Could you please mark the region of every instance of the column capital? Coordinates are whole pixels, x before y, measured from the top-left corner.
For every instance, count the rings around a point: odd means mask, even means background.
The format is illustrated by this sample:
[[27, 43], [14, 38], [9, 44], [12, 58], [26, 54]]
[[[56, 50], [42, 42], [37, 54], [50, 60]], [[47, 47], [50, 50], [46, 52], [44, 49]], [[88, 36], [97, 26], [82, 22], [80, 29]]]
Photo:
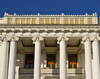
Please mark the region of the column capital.
[[83, 36], [82, 41], [91, 41], [93, 39], [91, 37], [87, 36], [88, 37], [84, 37]]
[[39, 41], [43, 41], [45, 39], [41, 36], [36, 36], [32, 38], [33, 42], [34, 45], [35, 43], [35, 42]]
[[84, 44], [85, 41], [92, 41], [94, 39], [92, 37], [88, 36], [82, 38], [82, 42], [80, 43]]
[[3, 41], [10, 41], [10, 37], [6, 36], [2, 36], [1, 38], [0, 36], [0, 40]]
[[69, 39], [69, 38], [65, 36], [61, 36], [57, 38], [58, 42], [57, 41], [58, 45], [61, 41], [68, 41]]
[[19, 39], [17, 36], [13, 36], [9, 38], [11, 39], [9, 40], [14, 41], [18, 41]]
[[94, 37], [92, 37], [92, 41], [100, 41], [100, 37], [98, 36], [99, 37], [96, 36]]

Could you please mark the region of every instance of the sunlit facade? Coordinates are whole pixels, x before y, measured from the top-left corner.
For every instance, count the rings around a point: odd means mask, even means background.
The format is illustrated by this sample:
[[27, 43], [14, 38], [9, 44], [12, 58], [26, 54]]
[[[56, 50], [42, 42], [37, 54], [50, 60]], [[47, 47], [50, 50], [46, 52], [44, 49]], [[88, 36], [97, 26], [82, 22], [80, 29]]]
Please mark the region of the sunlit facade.
[[60, 15], [42, 15], [38, 13], [37, 15], [17, 15], [15, 12], [13, 15], [7, 14], [9, 13], [4, 13], [4, 15], [0, 20], [0, 39], [1, 37], [0, 44], [0, 79], [100, 79], [100, 43], [99, 45], [100, 37], [100, 22], [99, 18], [96, 13], [91, 14], [93, 15], [88, 15], [87, 13], [84, 15], [66, 15], [63, 13]]

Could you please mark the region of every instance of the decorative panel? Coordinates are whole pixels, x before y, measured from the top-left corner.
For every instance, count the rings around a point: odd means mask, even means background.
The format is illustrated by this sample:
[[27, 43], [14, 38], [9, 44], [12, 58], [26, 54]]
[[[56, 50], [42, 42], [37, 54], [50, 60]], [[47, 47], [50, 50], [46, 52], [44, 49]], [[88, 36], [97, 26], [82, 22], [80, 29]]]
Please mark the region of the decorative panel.
[[44, 24], [44, 18], [41, 18], [40, 20], [40, 24]]
[[51, 20], [51, 24], [55, 24], [55, 19], [53, 17]]
[[8, 24], [12, 24], [12, 18], [8, 18]]
[[79, 24], [79, 19], [77, 17], [75, 20], [75, 24]]
[[32, 20], [32, 24], [36, 24], [36, 19], [34, 17]]
[[27, 20], [27, 24], [31, 24], [31, 19], [29, 17]]
[[70, 24], [74, 24], [74, 19], [72, 17], [70, 20]]
[[84, 24], [84, 19], [82, 17], [80, 20], [80, 24]]
[[56, 24], [60, 24], [60, 19], [58, 17], [56, 20]]
[[20, 19], [18, 17], [16, 20], [16, 24], [21, 24]]
[[89, 24], [93, 24], [92, 19], [93, 18], [89, 18], [88, 20]]
[[65, 20], [65, 24], [69, 24], [69, 19], [67, 17]]
[[21, 20], [21, 24], [26, 24], [25, 18], [22, 18]]
[[50, 21], [47, 17], [46, 22], [46, 24], [50, 24]]

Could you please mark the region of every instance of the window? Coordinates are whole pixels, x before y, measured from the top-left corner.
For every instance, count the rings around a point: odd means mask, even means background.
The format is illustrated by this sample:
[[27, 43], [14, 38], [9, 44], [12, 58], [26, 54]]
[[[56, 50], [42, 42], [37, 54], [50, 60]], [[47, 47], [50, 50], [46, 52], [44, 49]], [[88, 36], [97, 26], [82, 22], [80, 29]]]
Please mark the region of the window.
[[51, 68], [55, 68], [56, 60], [56, 54], [47, 54], [47, 67]]
[[77, 68], [77, 54], [69, 54], [68, 57], [69, 64], [69, 68]]
[[25, 68], [34, 68], [34, 54], [26, 54], [25, 64]]

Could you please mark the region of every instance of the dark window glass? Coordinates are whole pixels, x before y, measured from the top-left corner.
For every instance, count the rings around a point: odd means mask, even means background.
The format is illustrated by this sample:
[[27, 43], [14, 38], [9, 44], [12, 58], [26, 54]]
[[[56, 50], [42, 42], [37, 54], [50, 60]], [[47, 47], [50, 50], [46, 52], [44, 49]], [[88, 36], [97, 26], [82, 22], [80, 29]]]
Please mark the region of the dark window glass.
[[34, 68], [34, 54], [26, 54], [25, 67], [26, 68]]
[[47, 67], [51, 68], [55, 68], [56, 60], [56, 54], [47, 54]]
[[68, 57], [69, 64], [69, 68], [77, 68], [77, 54], [69, 54]]

